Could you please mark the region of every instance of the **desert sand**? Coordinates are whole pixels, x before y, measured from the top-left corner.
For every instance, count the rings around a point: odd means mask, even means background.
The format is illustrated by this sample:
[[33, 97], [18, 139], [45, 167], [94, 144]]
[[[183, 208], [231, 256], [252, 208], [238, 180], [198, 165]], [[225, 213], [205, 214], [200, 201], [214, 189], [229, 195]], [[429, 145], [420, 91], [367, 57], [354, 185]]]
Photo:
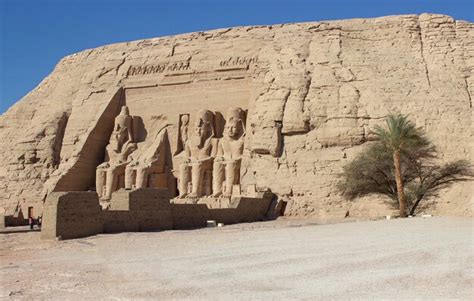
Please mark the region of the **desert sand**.
[[473, 257], [474, 253], [473, 220], [462, 218], [419, 217], [401, 220], [353, 221], [335, 224], [318, 224], [313, 220], [282, 219], [274, 221], [195, 230], [112, 234], [65, 241], [41, 241], [38, 232], [0, 234], [0, 298], [8, 300], [85, 300], [172, 299], [205, 300], [334, 299], [398, 299], [453, 299], [466, 300], [474, 297], [474, 280]]

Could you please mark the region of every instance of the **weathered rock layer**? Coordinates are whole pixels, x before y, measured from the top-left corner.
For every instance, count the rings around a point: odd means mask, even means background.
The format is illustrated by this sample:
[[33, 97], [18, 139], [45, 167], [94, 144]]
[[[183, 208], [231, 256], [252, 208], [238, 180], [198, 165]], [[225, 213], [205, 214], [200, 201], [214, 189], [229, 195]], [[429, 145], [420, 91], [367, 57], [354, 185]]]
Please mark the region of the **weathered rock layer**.
[[[175, 131], [180, 113], [192, 114], [199, 109], [222, 111], [231, 106], [239, 106], [248, 110], [244, 154], [241, 170], [241, 182], [244, 192], [246, 187], [269, 188], [288, 204], [285, 211], [289, 215], [342, 216], [348, 210], [354, 215], [379, 215], [387, 209], [380, 198], [369, 198], [353, 203], [345, 202], [337, 192], [335, 185], [343, 166], [371, 139], [369, 130], [389, 113], [409, 114], [411, 119], [424, 128], [440, 152], [441, 160], [466, 159], [473, 163], [472, 96], [474, 92], [474, 24], [441, 15], [424, 14], [324, 22], [231, 28], [110, 45], [80, 52], [63, 58], [51, 74], [32, 91], [0, 117], [0, 200], [9, 213], [18, 203], [24, 208], [32, 206], [39, 213], [46, 194], [52, 191], [78, 191], [94, 189], [96, 167], [104, 160], [104, 150], [121, 106], [127, 104], [132, 115], [140, 117], [145, 131], [143, 143], [151, 143], [158, 130], [168, 125], [172, 144], [178, 139]], [[441, 214], [472, 215], [472, 183], [460, 183], [443, 192], [435, 209]]]

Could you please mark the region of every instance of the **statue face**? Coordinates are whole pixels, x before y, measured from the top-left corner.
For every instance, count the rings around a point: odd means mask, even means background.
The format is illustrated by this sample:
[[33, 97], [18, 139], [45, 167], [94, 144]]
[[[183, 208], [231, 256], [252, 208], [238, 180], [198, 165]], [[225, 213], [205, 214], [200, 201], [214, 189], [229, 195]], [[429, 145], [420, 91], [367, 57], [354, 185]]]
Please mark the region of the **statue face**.
[[239, 122], [237, 119], [232, 118], [232, 119], [227, 122], [225, 130], [228, 137], [235, 139], [237, 139], [241, 133]]
[[127, 106], [122, 106], [121, 109], [120, 115], [124, 115], [129, 116], [130, 114], [129, 115], [129, 110]]
[[195, 132], [198, 137], [203, 138], [207, 137], [209, 132], [210, 127], [209, 123], [201, 119], [199, 119], [196, 121], [195, 128]]
[[123, 145], [128, 139], [128, 135], [127, 128], [122, 127], [118, 126], [113, 132], [109, 142], [113, 148], [113, 149], [120, 152]]
[[197, 117], [194, 126], [194, 134], [191, 139], [192, 139], [193, 143], [201, 147], [202, 147], [207, 140], [213, 135], [213, 116], [211, 112], [207, 110], [202, 110], [197, 113]]
[[184, 125], [188, 125], [189, 121], [189, 119], [188, 115], [182, 115], [181, 118], [181, 124]]

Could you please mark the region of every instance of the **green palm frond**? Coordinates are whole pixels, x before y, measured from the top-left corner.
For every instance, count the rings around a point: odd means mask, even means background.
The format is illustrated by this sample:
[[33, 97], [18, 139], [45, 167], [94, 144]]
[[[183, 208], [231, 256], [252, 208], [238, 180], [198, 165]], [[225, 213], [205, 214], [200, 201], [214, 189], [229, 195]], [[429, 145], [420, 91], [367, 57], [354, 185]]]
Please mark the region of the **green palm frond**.
[[429, 145], [428, 139], [424, 136], [424, 132], [419, 128], [416, 127], [414, 123], [410, 121], [406, 115], [390, 115], [387, 117], [385, 127], [379, 126], [380, 125], [375, 126], [373, 132], [379, 141], [380, 141], [389, 149], [393, 151], [398, 151], [405, 152], [411, 150], [409, 149], [417, 148]]

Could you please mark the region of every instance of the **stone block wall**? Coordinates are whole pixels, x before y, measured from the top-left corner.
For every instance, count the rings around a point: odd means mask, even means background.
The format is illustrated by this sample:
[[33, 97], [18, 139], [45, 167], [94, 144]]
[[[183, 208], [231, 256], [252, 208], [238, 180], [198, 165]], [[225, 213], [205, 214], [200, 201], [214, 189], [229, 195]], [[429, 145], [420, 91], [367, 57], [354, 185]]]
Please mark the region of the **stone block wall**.
[[[16, 211], [11, 210], [10, 215], [5, 209], [5, 218], [4, 216], [5, 221], [5, 225], [6, 227], [17, 226], [24, 226], [29, 224], [28, 216], [24, 216], [23, 211], [19, 206]], [[37, 209], [34, 207], [33, 207], [33, 208]]]
[[208, 220], [214, 220], [219, 223], [230, 224], [242, 222], [249, 222], [267, 220], [266, 216], [273, 199], [271, 194], [266, 194], [262, 197], [253, 198], [245, 197], [234, 198], [229, 202], [210, 198], [196, 201], [176, 199], [170, 202], [168, 189], [152, 189], [148, 188], [130, 191], [122, 189], [114, 193], [112, 197], [109, 210], [101, 210], [97, 194], [93, 192], [58, 192], [52, 193], [47, 197], [44, 210], [42, 231], [41, 235], [42, 239], [54, 239], [58, 237], [65, 239], [78, 238], [103, 233], [154, 231], [174, 229], [185, 229], [205, 227]]
[[207, 220], [213, 219], [212, 218], [210, 211], [206, 204], [179, 203], [172, 203], [173, 222], [175, 229], [190, 229], [195, 228], [206, 227]]
[[43, 222], [41, 234], [42, 239], [52, 239], [59, 237], [66, 239], [84, 237], [102, 233], [103, 230], [101, 218], [101, 211], [98, 198], [96, 192], [56, 192], [49, 194], [46, 200], [43, 213]]
[[24, 218], [24, 216], [17, 217], [13, 215], [7, 215], [4, 217], [5, 221], [5, 225], [6, 227], [10, 227], [25, 226], [29, 224], [28, 218]]
[[268, 194], [260, 198], [240, 197], [233, 198], [228, 204], [221, 204], [224, 199], [215, 199], [211, 198], [201, 199], [195, 204], [184, 200], [176, 199], [172, 201], [173, 223], [175, 229], [185, 229], [205, 227], [208, 220], [214, 220], [219, 223], [230, 224], [245, 222], [249, 222], [262, 221], [267, 219], [267, 214], [270, 208], [272, 201], [272, 195]]
[[169, 193], [167, 189], [140, 189], [132, 191], [121, 189], [113, 194], [110, 205], [109, 211], [102, 211], [102, 218], [104, 226], [104, 232], [108, 233], [130, 231], [146, 231], [167, 230], [173, 228], [173, 222], [171, 208], [169, 200]]

